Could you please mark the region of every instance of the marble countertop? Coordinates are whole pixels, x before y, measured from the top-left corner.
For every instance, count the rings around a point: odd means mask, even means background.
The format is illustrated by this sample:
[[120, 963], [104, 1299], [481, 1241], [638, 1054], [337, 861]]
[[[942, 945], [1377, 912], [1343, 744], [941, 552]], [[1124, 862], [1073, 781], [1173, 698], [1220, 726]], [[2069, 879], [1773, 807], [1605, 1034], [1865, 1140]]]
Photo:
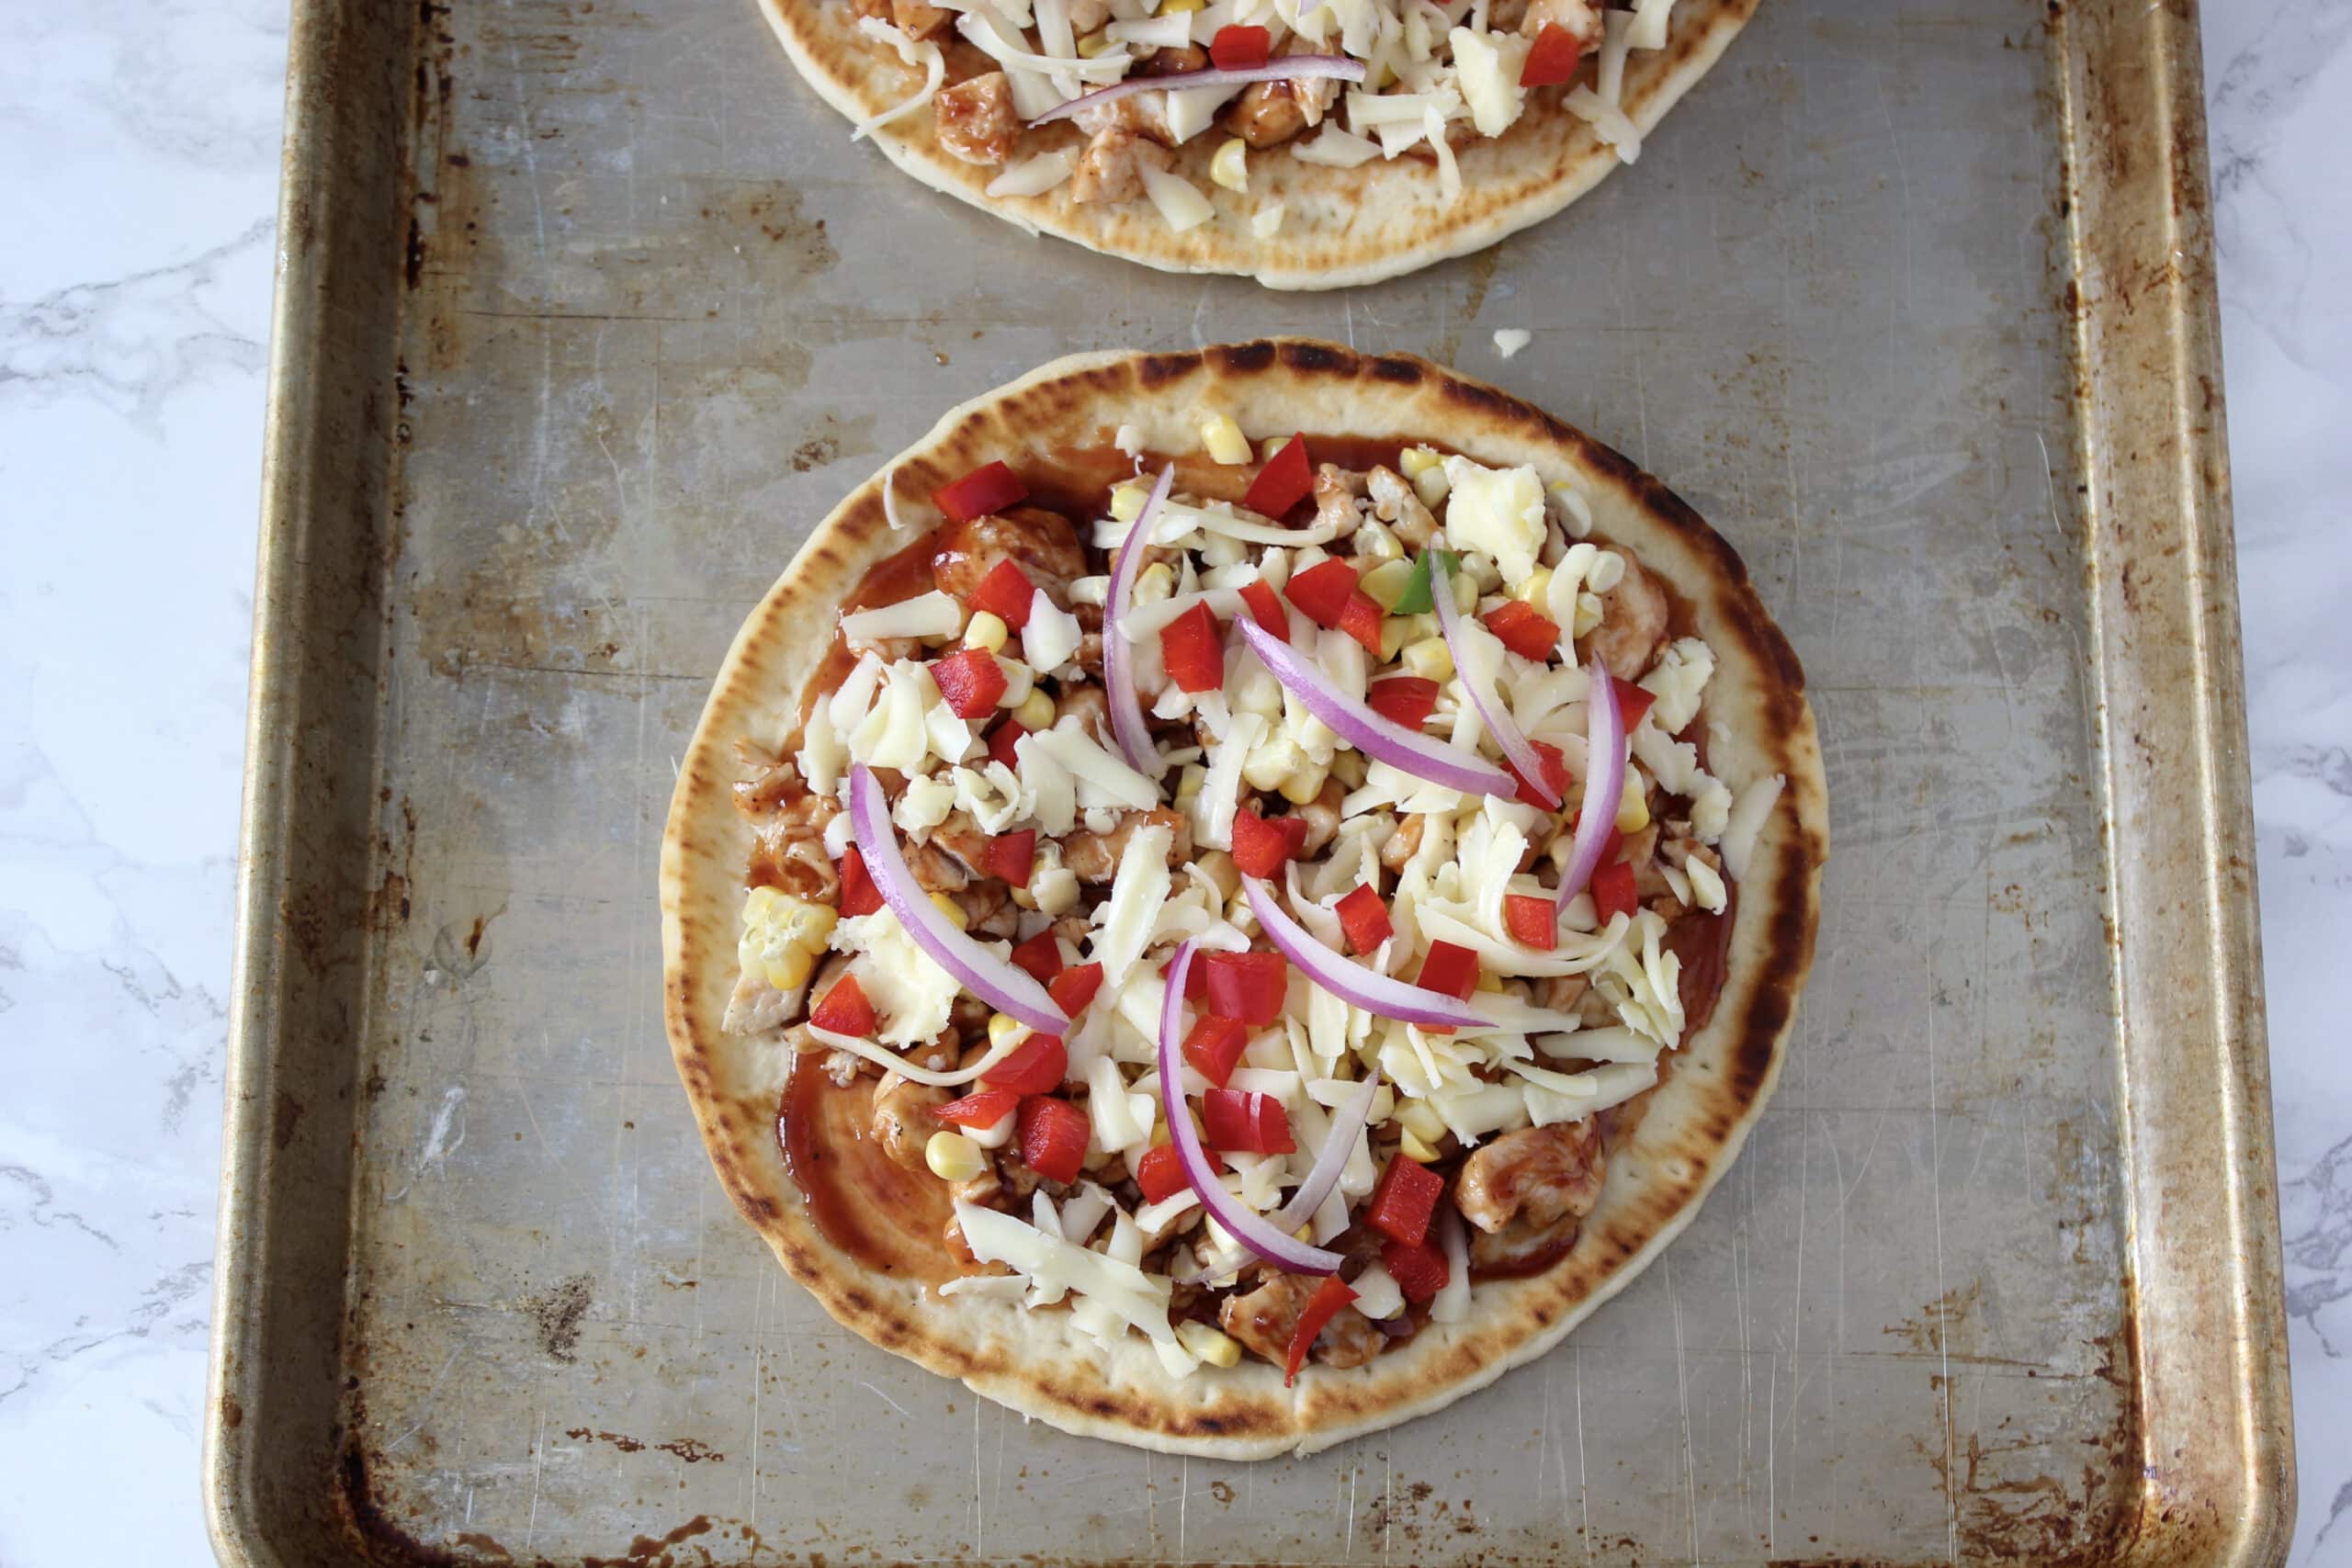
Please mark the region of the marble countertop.
[[[0, 1115], [0, 1564], [208, 1562], [198, 1490], [256, 502], [285, 35], [284, 0], [87, 0], [72, 6], [10, 6], [12, 47], [0, 55], [0, 182], [17, 219], [0, 247], [0, 1057], [10, 1077]], [[2352, 542], [2339, 516], [2352, 471], [2352, 219], [2341, 163], [2352, 137], [2352, 7], [2331, 0], [2249, 0], [2207, 9], [2205, 39], [2301, 1483], [2296, 1562], [2352, 1562], [2352, 1055], [2343, 1050], [2344, 957], [2352, 947]]]

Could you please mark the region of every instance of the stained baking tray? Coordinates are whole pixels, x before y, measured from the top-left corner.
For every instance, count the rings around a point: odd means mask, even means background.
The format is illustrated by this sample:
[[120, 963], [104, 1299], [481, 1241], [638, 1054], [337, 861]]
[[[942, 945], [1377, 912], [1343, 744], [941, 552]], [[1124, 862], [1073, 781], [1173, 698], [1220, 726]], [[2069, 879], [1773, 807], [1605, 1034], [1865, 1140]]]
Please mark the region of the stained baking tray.
[[[218, 1547], [232, 1562], [2276, 1562], [2288, 1537], [2292, 1483], [2194, 12], [2144, 0], [1774, 0], [1628, 169], [1565, 216], [1483, 255], [1336, 298], [1150, 274], [1021, 234], [898, 177], [792, 77], [749, 0], [661, 4], [298, 4], [259, 606], [208, 1496]], [[1235, 1465], [1159, 1458], [1034, 1427], [840, 1331], [780, 1274], [711, 1179], [662, 1040], [653, 871], [676, 756], [736, 625], [831, 502], [949, 405], [1070, 348], [1187, 344], [1282, 331], [1420, 352], [1499, 379], [1661, 473], [1738, 546], [1809, 671], [1827, 761], [1835, 834], [1819, 957], [1781, 1090], [1735, 1170], [1683, 1238], [1555, 1353], [1441, 1416], [1301, 1461]], [[1489, 335], [1516, 325], [1535, 342], [1505, 365]]]

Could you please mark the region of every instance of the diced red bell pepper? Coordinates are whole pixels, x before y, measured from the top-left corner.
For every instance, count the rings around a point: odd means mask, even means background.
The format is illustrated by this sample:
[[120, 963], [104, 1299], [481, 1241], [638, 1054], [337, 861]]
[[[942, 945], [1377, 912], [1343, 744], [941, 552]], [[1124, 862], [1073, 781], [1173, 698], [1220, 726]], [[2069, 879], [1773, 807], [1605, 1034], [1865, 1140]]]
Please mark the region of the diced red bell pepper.
[[1316, 624], [1326, 628], [1337, 628], [1352, 596], [1358, 592], [1358, 571], [1344, 559], [1331, 558], [1291, 576], [1283, 594]]
[[[1305, 819], [1290, 816], [1266, 820], [1252, 810], [1244, 808], [1236, 813], [1232, 834], [1232, 855], [1236, 864], [1245, 874], [1266, 879], [1279, 874], [1283, 864], [1304, 852], [1306, 826]], [[1200, 974], [1200, 966], [1196, 964], [1193, 973]]]
[[1373, 884], [1363, 883], [1340, 899], [1335, 908], [1351, 947], [1359, 954], [1370, 954], [1393, 935], [1394, 929], [1389, 911]]
[[1029, 492], [1024, 483], [1001, 460], [989, 463], [933, 491], [933, 502], [953, 521], [961, 523], [1001, 511], [1027, 498]]
[[988, 1088], [1011, 1090], [1021, 1095], [1043, 1095], [1059, 1088], [1068, 1070], [1068, 1055], [1063, 1039], [1053, 1035], [1033, 1035], [984, 1074], [981, 1080]]
[[1221, 689], [1224, 678], [1223, 649], [1215, 617], [1205, 603], [1197, 603], [1161, 629], [1160, 637], [1163, 661], [1170, 677], [1186, 693], [1200, 693]]
[[1515, 798], [1521, 803], [1550, 808], [1566, 798], [1569, 775], [1561, 749], [1549, 742], [1531, 738], [1528, 743], [1537, 751], [1545, 781], [1552, 786], [1553, 798], [1548, 803], [1526, 778], [1507, 759], [1502, 765], [1520, 782]]
[[1010, 684], [993, 652], [975, 647], [935, 660], [929, 666], [946, 705], [955, 715], [965, 719], [981, 718], [992, 714]]
[[1360, 589], [1351, 594], [1341, 612], [1340, 628], [1364, 648], [1375, 661], [1382, 658], [1382, 625], [1384, 613], [1378, 602]]
[[1220, 1150], [1264, 1155], [1295, 1153], [1296, 1146], [1284, 1109], [1278, 1099], [1269, 1094], [1216, 1088], [1204, 1091], [1202, 1104], [1207, 1145]]
[[[1149, 1148], [1134, 1166], [1136, 1182], [1147, 1202], [1159, 1202], [1191, 1189], [1179, 1154], [1172, 1143]], [[1206, 1162], [1212, 1172], [1222, 1173], [1225, 1165], [1214, 1152], [1204, 1150]]]
[[1025, 627], [1032, 611], [1035, 591], [1034, 583], [1015, 562], [1009, 558], [998, 562], [974, 592], [969, 606], [973, 612], [996, 614], [1012, 631]]
[[1069, 967], [1047, 982], [1049, 995], [1065, 1015], [1074, 1020], [1091, 1001], [1102, 987], [1104, 976], [1102, 964], [1097, 961]]
[[1021, 1097], [1011, 1089], [982, 1089], [934, 1108], [931, 1113], [937, 1120], [953, 1125], [983, 1129], [991, 1127], [1017, 1107]]
[[[1228, 25], [1219, 28], [1211, 40], [1210, 52], [1215, 65], [1220, 70], [1244, 70], [1264, 65], [1269, 58], [1271, 37], [1269, 29], [1261, 26]], [[1265, 514], [1279, 517], [1282, 513], [1277, 510]], [[1292, 445], [1302, 445], [1297, 437]]]
[[1604, 925], [1616, 914], [1633, 915], [1638, 906], [1634, 870], [1630, 863], [1619, 861], [1601, 865], [1592, 874], [1589, 886], [1600, 921]]
[[1520, 600], [1509, 600], [1484, 617], [1485, 625], [1511, 652], [1531, 660], [1546, 660], [1557, 648], [1560, 628], [1556, 623]]
[[[1613, 820], [1602, 840], [1602, 846], [1597, 863], [1602, 867], [1616, 861], [1622, 850], [1623, 836], [1621, 830], [1615, 827]], [[1581, 808], [1570, 813], [1568, 827], [1572, 834], [1581, 824]]]
[[1434, 709], [1440, 690], [1437, 681], [1413, 676], [1396, 676], [1374, 682], [1367, 688], [1366, 702], [1375, 712], [1409, 729], [1418, 730]]
[[1552, 897], [1505, 894], [1502, 911], [1505, 928], [1513, 941], [1536, 951], [1552, 951], [1556, 943], [1557, 904]]
[[1418, 1245], [1425, 1239], [1436, 1204], [1445, 1190], [1445, 1178], [1401, 1154], [1393, 1157], [1383, 1171], [1365, 1213], [1365, 1222], [1386, 1235], [1406, 1245]]
[[1030, 731], [1016, 721], [1008, 718], [997, 726], [988, 736], [988, 748], [990, 759], [1010, 768], [1018, 768], [1017, 740]]
[[1273, 1022], [1282, 1016], [1288, 980], [1288, 962], [1280, 953], [1240, 953], [1211, 952], [1197, 961], [1206, 971], [1205, 988], [1209, 1011], [1253, 1026]]
[[1625, 733], [1629, 734], [1638, 726], [1656, 700], [1655, 694], [1623, 679], [1611, 675], [1611, 686], [1619, 705], [1622, 724]]
[[1261, 580], [1244, 585], [1238, 592], [1252, 617], [1261, 627], [1278, 639], [1287, 643], [1289, 639], [1289, 626], [1286, 615], [1271, 585]]
[[1185, 1039], [1182, 1048], [1187, 1062], [1215, 1087], [1224, 1089], [1248, 1043], [1248, 1029], [1231, 1018], [1201, 1017]]
[[1065, 968], [1057, 940], [1048, 929], [1015, 945], [1011, 952], [1012, 960], [1043, 984], [1049, 985]]
[[[1187, 970], [1184, 995], [1187, 1001], [1196, 1004], [1204, 1002], [1205, 996], [1205, 969], [1197, 960]], [[1164, 982], [1167, 978], [1173, 963], [1172, 958], [1160, 966], [1159, 973]]]
[[876, 1025], [876, 1011], [854, 976], [844, 976], [829, 990], [809, 1015], [810, 1025], [836, 1033], [861, 1038], [871, 1036]]
[[[1306, 498], [1312, 488], [1311, 457], [1304, 434], [1295, 435], [1261, 468], [1244, 496], [1244, 506], [1267, 517], [1279, 519]], [[1262, 39], [1266, 29], [1229, 27], [1219, 30], [1220, 42], [1228, 32], [1257, 31]], [[1263, 44], [1261, 40], [1260, 63], [1263, 63]]]
[[1465, 1001], [1475, 989], [1480, 971], [1479, 958], [1473, 950], [1447, 942], [1432, 942], [1416, 982], [1421, 987]]
[[1410, 1246], [1391, 1240], [1382, 1244], [1382, 1261], [1408, 1301], [1419, 1303], [1432, 1299], [1446, 1283], [1450, 1276], [1449, 1263], [1442, 1250], [1426, 1242]]
[[984, 856], [987, 872], [1015, 886], [1028, 886], [1034, 866], [1034, 852], [1037, 834], [1035, 829], [1000, 834], [988, 841]]
[[1356, 1299], [1356, 1292], [1335, 1274], [1324, 1278], [1300, 1314], [1288, 1347], [1284, 1387], [1291, 1386], [1314, 1342], [1326, 1325], [1342, 1308]]
[[1581, 51], [1577, 39], [1557, 23], [1545, 23], [1533, 43], [1522, 71], [1520, 85], [1527, 87], [1564, 85], [1572, 79], [1580, 62]]
[[1018, 1129], [1023, 1160], [1036, 1175], [1063, 1184], [1075, 1180], [1082, 1168], [1091, 1127], [1086, 1113], [1061, 1099], [1034, 1094], [1022, 1101]]
[[860, 851], [854, 845], [844, 846], [840, 867], [841, 889], [839, 912], [844, 919], [872, 914], [882, 907], [884, 900], [866, 870]]

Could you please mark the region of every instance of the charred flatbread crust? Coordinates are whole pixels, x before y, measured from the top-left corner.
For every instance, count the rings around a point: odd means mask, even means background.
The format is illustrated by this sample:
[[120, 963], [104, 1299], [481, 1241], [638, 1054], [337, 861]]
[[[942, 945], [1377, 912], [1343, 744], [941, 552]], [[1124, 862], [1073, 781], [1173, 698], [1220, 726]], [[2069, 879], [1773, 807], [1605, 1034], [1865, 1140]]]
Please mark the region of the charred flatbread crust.
[[783, 1044], [720, 1032], [732, 984], [749, 832], [730, 803], [736, 737], [775, 734], [829, 648], [836, 606], [873, 565], [910, 542], [885, 521], [880, 476], [860, 487], [820, 525], [740, 631], [678, 775], [661, 863], [667, 1021], [676, 1062], [721, 1182], [790, 1272], [842, 1323], [872, 1341], [1058, 1428], [1169, 1451], [1237, 1460], [1312, 1450], [1441, 1408], [1548, 1349], [1643, 1267], [1687, 1224], [1756, 1122], [1776, 1078], [1814, 943], [1827, 827], [1820, 753], [1797, 660], [1759, 604], [1733, 550], [1674, 494], [1617, 454], [1510, 395], [1408, 356], [1362, 355], [1331, 344], [1285, 339], [1166, 355], [1096, 354], [1062, 359], [955, 411], [892, 465], [906, 514], [929, 513], [915, 499], [985, 461], [1106, 443], [1122, 423], [1162, 452], [1193, 448], [1200, 404], [1215, 404], [1251, 431], [1301, 429], [1439, 440], [1488, 465], [1534, 464], [1551, 480], [1576, 470], [1589, 486], [1597, 530], [1678, 587], [1720, 661], [1703, 704], [1710, 769], [1734, 789], [1778, 772], [1788, 778], [1738, 888], [1726, 979], [1709, 1025], [1687, 1038], [1624, 1145], [1612, 1145], [1600, 1200], [1573, 1247], [1551, 1269], [1521, 1280], [1479, 1283], [1467, 1321], [1430, 1327], [1357, 1371], [1311, 1365], [1287, 1391], [1279, 1368], [1257, 1360], [1171, 1381], [1139, 1334], [1107, 1353], [1058, 1314], [967, 1295], [942, 1300], [919, 1282], [869, 1272], [819, 1235], [778, 1151], [775, 1117], [792, 1054]]
[[[1213, 202], [1217, 218], [1180, 234], [1170, 230], [1151, 202], [1078, 203], [1067, 184], [1040, 197], [989, 197], [985, 190], [1002, 167], [965, 163], [938, 143], [931, 107], [920, 109], [872, 135], [890, 160], [924, 183], [1021, 226], [1171, 272], [1248, 274], [1272, 288], [1318, 289], [1376, 282], [1482, 248], [1555, 213], [1589, 191], [1618, 165], [1617, 154], [1552, 91], [1532, 95], [1525, 113], [1499, 138], [1480, 138], [1456, 152], [1464, 188], [1456, 202], [1445, 202], [1433, 159], [1408, 154], [1348, 169], [1304, 164], [1282, 149], [1251, 153], [1247, 194], [1222, 189], [1209, 178], [1208, 163], [1228, 133], [1216, 125], [1175, 150], [1175, 169]], [[760, 0], [763, 10], [796, 66], [838, 110], [857, 122], [896, 106], [919, 90], [923, 74], [858, 28], [851, 0]], [[1678, 0], [1667, 47], [1627, 56], [1622, 109], [1645, 137], [1720, 56], [1761, 0]], [[1061, 146], [1082, 148], [1086, 139], [1068, 121], [1024, 134], [1015, 158]], [[952, 33], [945, 38], [952, 82], [997, 65]], [[1248, 220], [1264, 202], [1285, 204], [1281, 228], [1267, 239], [1254, 237]]]

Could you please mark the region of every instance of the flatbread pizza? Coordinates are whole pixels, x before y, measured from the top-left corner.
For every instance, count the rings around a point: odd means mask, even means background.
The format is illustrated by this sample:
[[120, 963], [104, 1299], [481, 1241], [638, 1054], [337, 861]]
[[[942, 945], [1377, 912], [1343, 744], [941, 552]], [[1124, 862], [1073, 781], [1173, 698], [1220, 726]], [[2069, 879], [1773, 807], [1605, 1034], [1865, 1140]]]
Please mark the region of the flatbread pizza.
[[1595, 0], [760, 0], [790, 59], [825, 97], [899, 165], [925, 183], [1023, 226], [1170, 271], [1250, 274], [1271, 288], [1319, 289], [1378, 280], [1484, 247], [1560, 209], [1640, 152], [1643, 139], [1721, 54], [1759, 0], [1640, 0], [1624, 9]]
[[1056, 1427], [1169, 1451], [1241, 1459], [1316, 1449], [1444, 1406], [1554, 1345], [1683, 1227], [1754, 1125], [1776, 1077], [1811, 955], [1826, 832], [1821, 760], [1798, 664], [1728, 546], [1657, 480], [1534, 408], [1420, 360], [1291, 339], [1178, 354], [1072, 356], [956, 410], [821, 523], [736, 637], [681, 769], [661, 858], [668, 1030], [719, 1179], [795, 1279], [858, 1334]]

